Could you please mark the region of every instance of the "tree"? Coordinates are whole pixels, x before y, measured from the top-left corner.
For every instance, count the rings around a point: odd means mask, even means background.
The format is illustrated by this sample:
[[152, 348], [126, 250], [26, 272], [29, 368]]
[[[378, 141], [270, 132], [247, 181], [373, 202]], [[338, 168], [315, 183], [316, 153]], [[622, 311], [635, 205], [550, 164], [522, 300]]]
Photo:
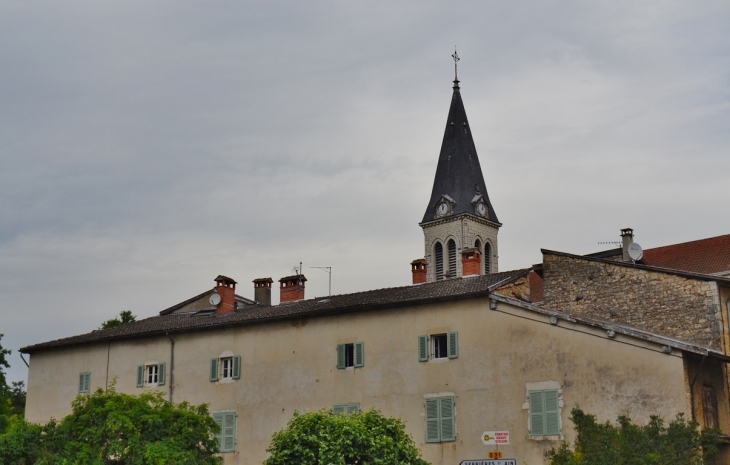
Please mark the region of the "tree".
[[26, 396], [25, 385], [24, 381], [19, 381], [15, 382], [12, 382], [11, 393], [10, 391], [11, 409], [11, 415], [17, 415], [24, 416], [26, 400]]
[[136, 316], [132, 314], [131, 310], [125, 310], [120, 312], [119, 316], [109, 320], [103, 322], [101, 327], [98, 329], [108, 329], [113, 328], [118, 326], [136, 321]]
[[[0, 434], [7, 428], [8, 422], [8, 417], [11, 411], [10, 390], [8, 386], [4, 369], [10, 367], [5, 356], [10, 355], [11, 351], [7, 349], [3, 349], [2, 345], [0, 345]], [[0, 334], [0, 341], [2, 340], [3, 334]]]
[[310, 413], [295, 413], [286, 428], [274, 434], [268, 450], [270, 456], [263, 465], [289, 465], [294, 463], [302, 465], [389, 464], [416, 465], [428, 465], [421, 458], [421, 451], [417, 449], [411, 436], [405, 433], [405, 425], [401, 420], [387, 417], [373, 409], [365, 413], [335, 414], [330, 410], [322, 410]]
[[161, 392], [146, 392], [137, 396], [119, 393], [112, 388], [106, 392], [100, 389], [89, 395], [79, 395], [72, 404], [72, 413], [58, 422], [52, 421], [43, 426], [28, 423], [16, 417], [8, 432], [0, 437], [0, 463], [17, 465], [34, 464], [38, 465], [53, 464], [126, 465], [161, 465], [165, 464], [202, 465], [221, 464], [221, 459], [217, 455], [218, 441], [215, 436], [220, 430], [210, 415], [206, 405], [195, 406], [185, 402], [175, 405], [165, 400]]
[[557, 449], [553, 449], [546, 454], [550, 465], [706, 465], [710, 457], [716, 454], [720, 431], [716, 429], [703, 429], [700, 433], [697, 422], [687, 421], [681, 413], [667, 425], [659, 416], [652, 416], [648, 424], [644, 426], [636, 425], [626, 416], [619, 416], [616, 425], [609, 423], [598, 423], [595, 416], [584, 413], [578, 406], [571, 411], [571, 418], [577, 434], [573, 450], [565, 442]]

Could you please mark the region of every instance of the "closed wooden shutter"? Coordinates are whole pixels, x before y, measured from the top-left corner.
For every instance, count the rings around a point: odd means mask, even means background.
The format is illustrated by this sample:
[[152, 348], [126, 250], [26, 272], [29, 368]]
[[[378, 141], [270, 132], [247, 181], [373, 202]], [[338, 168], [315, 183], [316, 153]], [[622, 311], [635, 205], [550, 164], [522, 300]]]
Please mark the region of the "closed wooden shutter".
[[447, 339], [447, 348], [448, 358], [453, 359], [458, 358], [459, 354], [458, 347], [458, 332], [449, 332]]
[[359, 403], [352, 403], [350, 404], [346, 404], [345, 407], [345, 413], [347, 414], [356, 413], [360, 411], [360, 407]]
[[356, 342], [354, 345], [354, 367], [364, 367], [364, 342]]
[[491, 246], [489, 243], [485, 243], [484, 250], [484, 270], [485, 274], [490, 274], [491, 272]]
[[139, 387], [143, 387], [144, 385], [144, 365], [138, 365], [137, 370], [137, 382], [136, 386]]
[[545, 397], [545, 434], [555, 436], [560, 434], [559, 421], [559, 398], [557, 390], [550, 390], [548, 391], [544, 391]]
[[441, 441], [454, 441], [456, 436], [454, 410], [454, 397], [443, 397], [439, 399], [439, 406], [440, 410], [439, 417]]
[[542, 436], [546, 434], [545, 421], [545, 413], [544, 391], [533, 391], [529, 393], [530, 431], [531, 436]]
[[223, 418], [224, 414], [220, 412], [215, 412], [211, 414], [213, 415], [212, 416], [219, 428], [219, 431], [216, 437], [218, 439], [219, 445], [219, 450], [220, 452], [223, 444], [222, 436], [223, 430]]
[[84, 392], [90, 392], [90, 377], [91, 373], [87, 372], [84, 377]]
[[456, 249], [456, 245], [454, 240], [449, 240], [448, 244], [449, 264], [449, 268], [448, 273], [451, 278], [455, 278], [457, 275], [457, 266]]
[[428, 361], [429, 357], [428, 350], [428, 339], [429, 339], [427, 335], [419, 335], [418, 338], [418, 347], [419, 361], [422, 362]]
[[703, 391], [702, 404], [703, 410], [704, 424], [705, 428], [718, 428], [717, 401], [713, 386], [707, 385], [703, 385]]
[[210, 362], [210, 374], [209, 372], [210, 377], [209, 378], [211, 382], [215, 382], [218, 381], [218, 358], [212, 358]]
[[441, 243], [436, 243], [434, 251], [435, 259], [436, 276], [436, 280], [443, 280], [443, 248]]
[[425, 398], [425, 408], [426, 418], [425, 423], [426, 437], [425, 439], [427, 443], [440, 442], [439, 405], [439, 398]]
[[346, 365], [345, 356], [345, 344], [339, 344], [337, 345], [336, 368], [339, 369], [345, 369], [345, 363]]
[[333, 408], [333, 414], [337, 415], [338, 414], [344, 414], [346, 410], [346, 408], [345, 404], [340, 404], [342, 405], [334, 405]]
[[165, 383], [165, 363], [160, 363], [158, 366], [158, 385], [164, 385]]
[[235, 451], [236, 428], [236, 412], [224, 412], [222, 435], [222, 443], [221, 452], [231, 452]]
[[240, 365], [241, 359], [240, 361], [240, 356], [234, 356], [233, 359], [233, 379], [239, 379], [240, 377]]

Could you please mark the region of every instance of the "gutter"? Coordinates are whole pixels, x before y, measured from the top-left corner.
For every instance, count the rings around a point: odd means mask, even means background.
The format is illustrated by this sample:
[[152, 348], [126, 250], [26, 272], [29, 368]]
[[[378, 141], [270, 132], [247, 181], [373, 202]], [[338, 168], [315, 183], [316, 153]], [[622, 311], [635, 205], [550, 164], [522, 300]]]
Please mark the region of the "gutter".
[[165, 335], [169, 338], [171, 342], [171, 346], [170, 351], [171, 351], [170, 358], [170, 370], [169, 391], [169, 401], [171, 404], [173, 399], [174, 371], [174, 352], [175, 340], [170, 336], [169, 332], [165, 332]]

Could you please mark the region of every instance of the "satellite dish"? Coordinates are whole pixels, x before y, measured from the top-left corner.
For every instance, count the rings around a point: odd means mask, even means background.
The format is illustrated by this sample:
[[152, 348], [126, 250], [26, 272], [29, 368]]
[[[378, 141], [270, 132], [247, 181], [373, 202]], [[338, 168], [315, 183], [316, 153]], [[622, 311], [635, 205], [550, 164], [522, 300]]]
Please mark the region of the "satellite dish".
[[628, 247], [628, 254], [631, 259], [635, 261], [640, 261], [643, 256], [643, 250], [639, 244], [637, 243], [631, 243]]
[[214, 293], [210, 296], [209, 300], [210, 304], [216, 306], [221, 302], [221, 298], [219, 294], [218, 293]]

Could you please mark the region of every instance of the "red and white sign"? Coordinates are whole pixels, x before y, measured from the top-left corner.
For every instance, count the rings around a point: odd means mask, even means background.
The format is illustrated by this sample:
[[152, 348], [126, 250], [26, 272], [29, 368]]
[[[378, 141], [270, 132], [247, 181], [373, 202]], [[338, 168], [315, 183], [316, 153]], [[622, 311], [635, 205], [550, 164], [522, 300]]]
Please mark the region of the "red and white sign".
[[485, 431], [482, 436], [482, 442], [486, 445], [509, 445], [509, 431]]

